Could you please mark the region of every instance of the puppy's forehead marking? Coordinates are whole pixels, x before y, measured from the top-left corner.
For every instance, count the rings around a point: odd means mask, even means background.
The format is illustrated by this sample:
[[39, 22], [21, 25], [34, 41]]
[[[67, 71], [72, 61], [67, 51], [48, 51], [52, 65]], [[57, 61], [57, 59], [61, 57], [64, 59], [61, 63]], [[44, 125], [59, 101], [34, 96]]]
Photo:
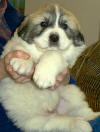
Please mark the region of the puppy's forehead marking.
[[56, 21], [55, 25], [58, 26], [59, 17], [60, 17], [59, 11], [59, 7], [57, 6], [55, 6], [56, 14]]
[[56, 27], [59, 26], [60, 23], [64, 23], [68, 24], [69, 27], [73, 29], [77, 29], [78, 27], [77, 28], [78, 25], [76, 20], [73, 19], [75, 19], [72, 13], [67, 10], [66, 10], [62, 7], [58, 5], [55, 5], [56, 17], [56, 24], [55, 22]]
[[55, 6], [51, 6], [51, 7], [46, 10], [48, 11], [46, 11], [49, 17], [48, 19], [50, 22], [49, 23], [53, 25], [55, 24], [56, 20], [56, 11]]

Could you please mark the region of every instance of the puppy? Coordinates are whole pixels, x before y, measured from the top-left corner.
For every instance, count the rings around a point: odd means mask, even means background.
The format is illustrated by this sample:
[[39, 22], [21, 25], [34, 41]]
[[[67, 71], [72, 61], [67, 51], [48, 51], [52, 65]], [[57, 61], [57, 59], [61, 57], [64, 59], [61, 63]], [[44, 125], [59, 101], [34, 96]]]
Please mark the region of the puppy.
[[76, 60], [81, 53], [86, 47], [82, 33], [81, 33], [79, 24], [77, 20], [73, 15], [73, 14], [57, 4], [53, 4], [46, 6], [34, 13], [26, 17], [25, 19], [15, 32], [13, 37], [8, 42], [4, 48], [4, 53], [3, 51], [2, 57], [4, 57], [8, 52], [16, 50], [21, 50], [29, 53], [30, 57], [27, 61], [19, 58], [13, 58], [10, 62], [14, 70], [20, 74], [24, 74], [27, 75], [32, 69], [34, 63], [38, 63], [37, 64], [34, 75], [33, 76], [33, 80], [27, 83], [23, 84], [17, 83], [12, 79], [8, 77], [0, 81], [0, 101], [7, 112], [8, 117], [13, 121], [16, 126], [25, 132], [32, 132], [35, 130], [44, 130], [48, 131], [55, 130], [63, 130], [67, 132], [91, 132], [92, 130], [91, 126], [89, 125], [88, 121], [93, 119], [99, 115], [98, 113], [94, 113], [89, 107], [86, 101], [84, 95], [77, 86], [73, 85], [63, 85], [59, 86], [56, 90], [51, 91], [53, 90], [47, 89], [55, 84], [57, 75], [61, 72], [66, 68], [71, 68], [74, 64]]

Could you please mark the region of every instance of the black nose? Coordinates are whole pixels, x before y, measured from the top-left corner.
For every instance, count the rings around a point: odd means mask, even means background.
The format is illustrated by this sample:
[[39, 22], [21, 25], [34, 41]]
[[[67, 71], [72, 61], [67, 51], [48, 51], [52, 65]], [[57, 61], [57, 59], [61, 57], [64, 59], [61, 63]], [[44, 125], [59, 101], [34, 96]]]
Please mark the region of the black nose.
[[49, 37], [50, 41], [53, 42], [58, 42], [59, 40], [59, 35], [57, 34], [51, 34]]

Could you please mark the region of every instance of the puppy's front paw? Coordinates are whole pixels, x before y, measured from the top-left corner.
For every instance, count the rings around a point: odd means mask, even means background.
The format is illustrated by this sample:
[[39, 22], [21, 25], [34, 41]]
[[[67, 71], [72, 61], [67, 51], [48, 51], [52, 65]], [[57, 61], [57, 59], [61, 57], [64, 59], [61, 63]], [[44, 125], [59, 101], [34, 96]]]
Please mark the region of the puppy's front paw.
[[18, 58], [13, 58], [12, 60], [11, 58], [10, 64], [13, 68], [13, 70], [20, 74], [26, 75], [31, 72], [33, 67], [33, 63], [31, 59], [26, 60]]
[[49, 68], [47, 69], [44, 63], [44, 66], [41, 67], [41, 64], [38, 64], [36, 67], [35, 72], [33, 78], [33, 79], [35, 82], [39, 87], [40, 88], [46, 88], [50, 87], [54, 85], [56, 81], [56, 75], [55, 75], [53, 70], [52, 72]]

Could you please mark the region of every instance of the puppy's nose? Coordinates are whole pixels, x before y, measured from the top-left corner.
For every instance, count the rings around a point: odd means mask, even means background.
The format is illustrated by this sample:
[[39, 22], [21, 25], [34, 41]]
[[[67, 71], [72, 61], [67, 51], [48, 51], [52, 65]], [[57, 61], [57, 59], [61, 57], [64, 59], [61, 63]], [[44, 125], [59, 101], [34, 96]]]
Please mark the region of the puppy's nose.
[[50, 41], [55, 43], [56, 42], [60, 41], [59, 40], [59, 35], [57, 34], [51, 34], [49, 37]]

